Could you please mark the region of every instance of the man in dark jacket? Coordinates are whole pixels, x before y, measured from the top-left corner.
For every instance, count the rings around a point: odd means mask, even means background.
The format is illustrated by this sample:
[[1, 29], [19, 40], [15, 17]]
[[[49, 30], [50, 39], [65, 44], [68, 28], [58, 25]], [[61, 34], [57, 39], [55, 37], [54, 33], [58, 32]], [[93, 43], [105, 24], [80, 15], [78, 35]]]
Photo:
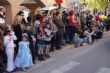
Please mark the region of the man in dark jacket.
[[65, 29], [64, 38], [67, 43], [69, 43], [69, 30], [70, 32], [69, 25], [69, 14], [65, 12], [67, 11], [63, 11], [62, 20], [65, 26]]
[[56, 44], [56, 49], [60, 50], [61, 48], [62, 41], [63, 39], [63, 35], [65, 31], [64, 27], [65, 29], [65, 27], [63, 23], [61, 18], [60, 17], [60, 12], [56, 12], [54, 15], [54, 20], [53, 21], [56, 25], [58, 27], [58, 31], [56, 35], [56, 37], [57, 41], [56, 39], [57, 46]]

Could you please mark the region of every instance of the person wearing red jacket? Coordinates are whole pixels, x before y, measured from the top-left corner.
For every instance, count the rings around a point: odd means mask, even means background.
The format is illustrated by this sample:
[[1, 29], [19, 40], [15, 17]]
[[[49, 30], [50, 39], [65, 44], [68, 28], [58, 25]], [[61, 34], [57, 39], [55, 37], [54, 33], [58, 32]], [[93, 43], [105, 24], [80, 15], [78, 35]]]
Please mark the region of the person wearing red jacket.
[[69, 14], [70, 15], [69, 18], [69, 25], [70, 31], [69, 38], [69, 42], [72, 44], [74, 40], [74, 36], [77, 31], [76, 24], [77, 22], [75, 18], [74, 11], [70, 11]]
[[100, 14], [99, 12], [96, 16], [96, 21], [102, 20], [101, 19]]

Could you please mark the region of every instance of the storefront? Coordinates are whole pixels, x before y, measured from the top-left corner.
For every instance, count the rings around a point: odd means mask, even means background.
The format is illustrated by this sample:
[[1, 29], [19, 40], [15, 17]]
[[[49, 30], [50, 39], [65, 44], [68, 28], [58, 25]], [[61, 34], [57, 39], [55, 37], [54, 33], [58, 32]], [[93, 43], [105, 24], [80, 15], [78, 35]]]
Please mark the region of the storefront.
[[34, 16], [35, 14], [35, 9], [38, 7], [44, 7], [45, 5], [39, 0], [0, 0], [0, 6], [3, 6], [5, 9], [5, 15], [6, 23], [8, 24], [12, 24], [14, 19], [14, 18], [18, 12], [20, 7], [20, 6], [24, 6], [30, 9], [31, 13], [31, 16]]

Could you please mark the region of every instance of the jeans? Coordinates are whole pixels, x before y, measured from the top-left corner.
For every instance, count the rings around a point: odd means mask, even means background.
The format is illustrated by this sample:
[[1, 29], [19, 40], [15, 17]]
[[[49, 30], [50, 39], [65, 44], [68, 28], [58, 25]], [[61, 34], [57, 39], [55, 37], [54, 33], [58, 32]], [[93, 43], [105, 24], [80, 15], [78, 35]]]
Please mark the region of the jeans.
[[72, 43], [74, 42], [75, 32], [76, 34], [77, 30], [75, 26], [70, 26], [69, 37], [69, 42]]
[[74, 40], [74, 44], [78, 47], [81, 46], [82, 42], [83, 44], [83, 39], [79, 38]]
[[38, 49], [38, 55], [40, 55], [44, 54], [44, 50], [45, 46], [43, 45], [37, 45]]
[[61, 40], [62, 36], [63, 35], [58, 35], [57, 33], [56, 38], [56, 49], [60, 49], [61, 47], [61, 42], [62, 38]]

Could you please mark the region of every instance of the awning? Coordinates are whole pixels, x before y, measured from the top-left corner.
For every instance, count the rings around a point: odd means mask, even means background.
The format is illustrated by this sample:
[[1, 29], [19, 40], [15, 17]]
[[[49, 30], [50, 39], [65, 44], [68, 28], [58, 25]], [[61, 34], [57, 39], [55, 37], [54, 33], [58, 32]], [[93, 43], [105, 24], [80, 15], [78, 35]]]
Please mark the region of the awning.
[[47, 6], [41, 9], [38, 10], [45, 10], [43, 11], [47, 10], [51, 10], [56, 9], [59, 7], [57, 6]]

